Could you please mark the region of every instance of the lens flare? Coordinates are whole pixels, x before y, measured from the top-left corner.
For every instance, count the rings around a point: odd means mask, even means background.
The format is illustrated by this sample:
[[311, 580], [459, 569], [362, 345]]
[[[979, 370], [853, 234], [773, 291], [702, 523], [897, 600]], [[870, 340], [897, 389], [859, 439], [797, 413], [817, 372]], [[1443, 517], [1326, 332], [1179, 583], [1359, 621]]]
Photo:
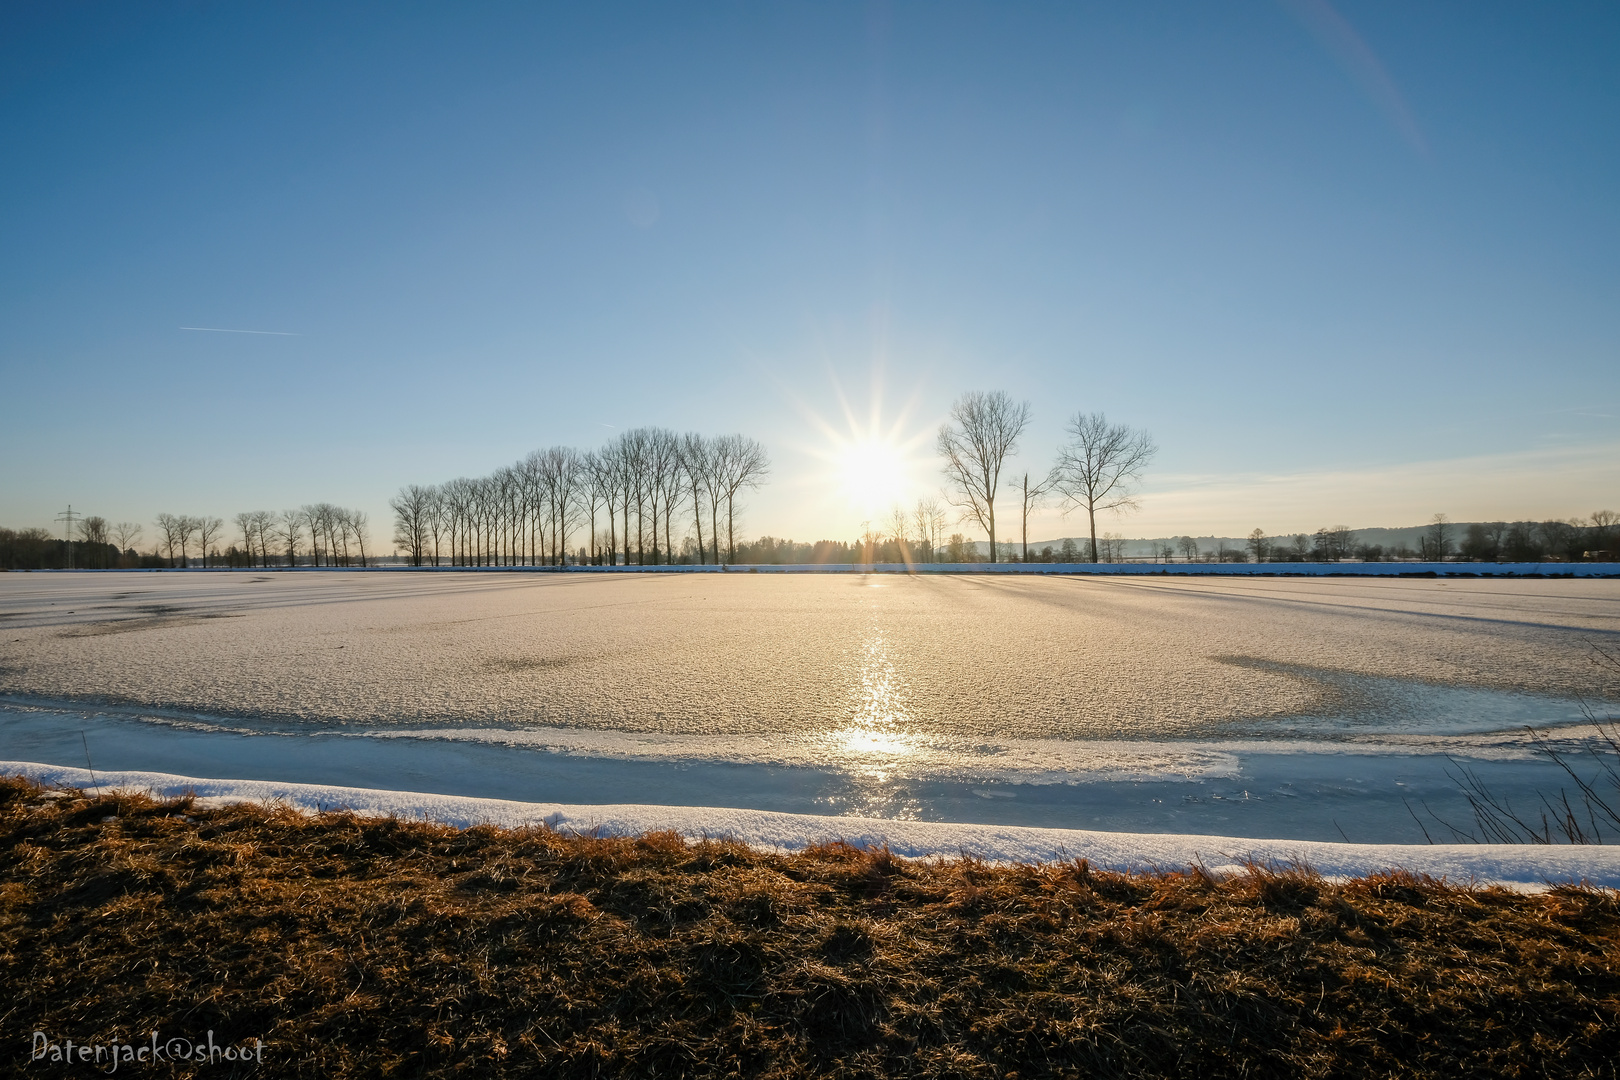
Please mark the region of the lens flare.
[[880, 533], [896, 507], [906, 509], [915, 499], [937, 488], [936, 466], [925, 449], [932, 445], [932, 425], [918, 425], [912, 417], [910, 404], [886, 415], [880, 378], [874, 375], [869, 406], [863, 419], [835, 382], [842, 424], [805, 406], [805, 416], [820, 435], [819, 442], [803, 447], [804, 452], [826, 464], [817, 482], [826, 500], [822, 512], [826, 520], [839, 521], [853, 533], [869, 527]]

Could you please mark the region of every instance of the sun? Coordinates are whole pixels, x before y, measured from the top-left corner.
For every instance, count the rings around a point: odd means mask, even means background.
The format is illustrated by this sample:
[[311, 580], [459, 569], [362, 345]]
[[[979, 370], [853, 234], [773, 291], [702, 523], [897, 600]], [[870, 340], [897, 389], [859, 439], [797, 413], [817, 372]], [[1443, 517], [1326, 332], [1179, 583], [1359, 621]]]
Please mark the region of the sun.
[[868, 397], [861, 408], [850, 401], [835, 378], [832, 385], [838, 409], [830, 415], [801, 402], [801, 410], [816, 438], [801, 445], [802, 451], [821, 466], [804, 474], [809, 486], [815, 489], [824, 520], [839, 522], [839, 529], [884, 531], [896, 507], [905, 508], [927, 492], [933, 468], [926, 449], [932, 440], [932, 428], [913, 419], [917, 393], [897, 409], [885, 407], [881, 372], [874, 370]]
[[838, 489], [854, 510], [868, 517], [883, 512], [906, 496], [910, 485], [905, 448], [893, 439], [866, 437], [844, 442], [836, 451], [834, 460]]

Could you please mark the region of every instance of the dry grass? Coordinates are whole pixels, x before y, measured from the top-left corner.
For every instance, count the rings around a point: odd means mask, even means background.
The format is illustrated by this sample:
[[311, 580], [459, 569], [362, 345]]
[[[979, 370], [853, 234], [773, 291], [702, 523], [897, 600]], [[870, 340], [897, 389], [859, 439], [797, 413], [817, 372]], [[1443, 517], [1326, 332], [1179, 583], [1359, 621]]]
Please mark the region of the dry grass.
[[1566, 888], [1533, 897], [1391, 875], [1331, 885], [1306, 873], [1258, 871], [1221, 882], [1200, 874], [1122, 875], [1071, 863], [997, 868], [967, 860], [915, 862], [835, 845], [783, 856], [725, 843], [687, 844], [672, 834], [617, 840], [422, 824], [241, 806], [213, 810], [131, 796], [58, 796], [19, 780], [0, 780], [0, 1072], [67, 1073], [26, 1062], [32, 1030], [83, 1040], [144, 1038], [146, 1031], [266, 1040], [263, 1065], [193, 1067], [198, 1074], [333, 1077], [396, 1075], [1077, 1077], [1114, 1076], [1614, 1076], [1620, 1042], [1620, 903], [1612, 893]]

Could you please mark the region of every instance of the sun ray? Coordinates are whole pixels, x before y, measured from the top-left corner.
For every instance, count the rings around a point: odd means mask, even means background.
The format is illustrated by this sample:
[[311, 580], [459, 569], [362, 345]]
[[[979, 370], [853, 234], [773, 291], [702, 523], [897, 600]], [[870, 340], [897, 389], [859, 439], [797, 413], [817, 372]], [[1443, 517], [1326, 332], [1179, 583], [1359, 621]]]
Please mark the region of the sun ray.
[[817, 437], [813, 444], [802, 447], [804, 454], [826, 465], [820, 479], [832, 501], [851, 524], [884, 520], [895, 505], [905, 506], [931, 488], [930, 465], [922, 448], [931, 443], [932, 427], [915, 423], [916, 395], [891, 413], [886, 407], [881, 369], [875, 368], [863, 410], [834, 375], [830, 376], [835, 403], [834, 420], [805, 405], [801, 410]]

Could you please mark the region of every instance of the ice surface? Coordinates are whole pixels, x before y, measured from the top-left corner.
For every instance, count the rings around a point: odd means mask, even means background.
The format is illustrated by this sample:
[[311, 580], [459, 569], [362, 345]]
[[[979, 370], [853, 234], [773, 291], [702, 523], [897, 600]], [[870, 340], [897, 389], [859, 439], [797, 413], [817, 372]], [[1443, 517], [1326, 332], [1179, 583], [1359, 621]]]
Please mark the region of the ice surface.
[[1028, 862], [1084, 858], [1102, 869], [1170, 869], [1201, 865], [1214, 870], [1237, 870], [1250, 859], [1263, 864], [1302, 863], [1327, 876], [1352, 876], [1399, 868], [1456, 882], [1498, 883], [1523, 888], [1582, 881], [1609, 888], [1620, 887], [1620, 848], [1442, 844], [1417, 846], [1261, 840], [1202, 835], [1142, 834], [790, 814], [718, 808], [635, 805], [569, 805], [470, 798], [373, 789], [197, 778], [150, 772], [98, 772], [26, 762], [0, 761], [0, 774], [25, 776], [49, 785], [143, 790], [161, 797], [192, 793], [209, 802], [281, 802], [303, 810], [347, 809], [366, 814], [430, 820], [458, 826], [488, 823], [511, 828], [544, 824], [557, 830], [619, 835], [671, 829], [692, 838], [731, 838], [756, 846], [793, 851], [818, 843], [841, 840], [864, 847], [885, 846], [905, 857], [970, 855], [993, 861]]
[[[1473, 829], [1473, 815], [1457, 779], [1465, 766], [1516, 807], [1536, 809], [1542, 792], [1555, 797], [1570, 779], [1521, 732], [1408, 739], [1088, 741], [965, 745], [905, 757], [803, 755], [787, 762], [761, 753], [769, 741], [550, 729], [396, 729], [309, 725], [271, 726], [201, 718], [145, 717], [137, 710], [76, 710], [0, 703], [0, 744], [9, 758], [77, 767], [89, 755], [97, 767], [349, 787], [404, 789], [445, 795], [556, 803], [652, 803], [805, 813], [1050, 827], [1398, 843], [1453, 837], [1447, 824]], [[1596, 770], [1577, 737], [1558, 739], [1583, 771]]]
[[[1245, 737], [1297, 733], [1299, 717], [1395, 715], [1399, 702], [1361, 702], [1373, 680], [1563, 697], [1620, 698], [1620, 682], [1590, 664], [1591, 642], [1620, 640], [1620, 580], [949, 576], [551, 575], [273, 572], [0, 576], [0, 692], [76, 702], [119, 703], [268, 722], [571, 729], [779, 741], [821, 739], [832, 756], [901, 755], [918, 741], [1216, 738], [1237, 724]], [[1423, 734], [1421, 714], [1404, 729]]]
[[74, 765], [88, 742], [98, 767], [563, 803], [643, 802], [995, 824], [1371, 840], [1422, 839], [1408, 805], [1466, 826], [1471, 816], [1447, 770], [1453, 758], [1472, 763], [1524, 807], [1568, 780], [1532, 751], [1523, 727], [1554, 728], [1577, 751], [1582, 701], [1606, 711], [1620, 698], [1616, 677], [1591, 662], [1592, 646], [1620, 635], [1620, 580], [826, 575], [285, 572], [0, 575], [0, 757]]

